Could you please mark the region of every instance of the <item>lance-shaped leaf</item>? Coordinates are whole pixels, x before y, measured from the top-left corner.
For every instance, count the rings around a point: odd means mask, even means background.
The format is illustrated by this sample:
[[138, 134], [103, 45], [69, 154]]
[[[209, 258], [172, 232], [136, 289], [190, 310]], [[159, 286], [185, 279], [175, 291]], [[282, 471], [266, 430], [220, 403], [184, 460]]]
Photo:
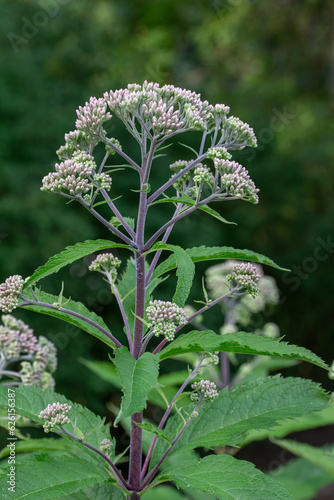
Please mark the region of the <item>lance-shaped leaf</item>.
[[334, 475], [327, 472], [321, 468], [309, 462], [308, 460], [299, 458], [295, 460], [291, 460], [287, 463], [277, 468], [269, 474], [279, 480], [291, 494], [295, 500], [302, 500], [316, 498], [316, 493], [324, 486], [334, 481]]
[[155, 355], [151, 353], [144, 353], [139, 359], [135, 359], [130, 353], [126, 347], [115, 350], [115, 357], [113, 361], [116, 367], [122, 386], [124, 395], [122, 399], [120, 412], [115, 421], [116, 425], [120, 419], [141, 411], [146, 407], [146, 403], [150, 390], [157, 387], [158, 383], [159, 363], [159, 355]]
[[[72, 406], [71, 411], [67, 414], [72, 423], [63, 425], [69, 432], [74, 433], [74, 425], [76, 421], [76, 427], [82, 432], [85, 437], [85, 441], [95, 447], [99, 448], [101, 441], [106, 438], [110, 439], [110, 434], [109, 430], [100, 416], [95, 415], [92, 411], [76, 403], [73, 403], [62, 395], [49, 391], [43, 390], [37, 387], [31, 386], [21, 386], [15, 389], [15, 409], [17, 414], [28, 418], [34, 422], [42, 425], [45, 420], [39, 418], [38, 414], [50, 404], [57, 402], [66, 403]], [[0, 408], [9, 408], [8, 393], [8, 388], [0, 385]], [[94, 455], [99, 458], [97, 454]], [[83, 448], [88, 451], [87, 448]]]
[[43, 265], [38, 268], [30, 278], [26, 281], [25, 286], [26, 287], [32, 286], [42, 279], [49, 275], [54, 274], [67, 265], [70, 264], [79, 259], [98, 251], [114, 248], [126, 248], [131, 249], [128, 245], [116, 243], [106, 240], [98, 239], [100, 240], [88, 240], [84, 242], [80, 242], [72, 246], [68, 246], [65, 250], [53, 256]]
[[320, 448], [316, 447], [303, 443], [295, 441], [289, 440], [279, 440], [273, 439], [272, 441], [279, 446], [300, 457], [305, 459], [321, 468], [334, 476], [334, 451], [333, 447], [329, 448]]
[[227, 220], [219, 214], [220, 213], [216, 211], [207, 205], [202, 205], [198, 207], [198, 208], [206, 213], [207, 213], [220, 221], [226, 224], [232, 224], [236, 225], [236, 223]]
[[178, 305], [178, 306], [183, 307], [189, 295], [192, 284], [194, 279], [195, 267], [193, 262], [189, 255], [181, 247], [160, 242], [158, 242], [153, 246], [152, 250], [167, 250], [172, 251], [175, 257], [175, 267], [177, 267], [177, 271], [176, 274], [178, 279], [175, 293], [172, 301]]
[[202, 491], [208, 493], [221, 500], [252, 500], [256, 499], [267, 500], [293, 500], [293, 497], [288, 493], [280, 482], [264, 474], [255, 468], [253, 464], [245, 461], [238, 460], [228, 455], [220, 455], [216, 456], [208, 456], [200, 460], [187, 460], [178, 466], [165, 470], [157, 479], [174, 481], [178, 487], [188, 491]]
[[[265, 265], [281, 270], [288, 271], [288, 269], [282, 268], [269, 258], [261, 254], [245, 249], [236, 249], [232, 247], [211, 247], [201, 246], [188, 249], [185, 250], [194, 263], [206, 261], [233, 259], [254, 262]], [[157, 277], [177, 267], [175, 255], [172, 255], [158, 266], [152, 276], [152, 280]]]
[[[273, 377], [269, 377], [237, 386], [230, 391], [227, 388], [219, 392], [219, 396], [214, 402], [206, 404], [204, 408], [199, 410], [199, 416], [191, 421], [187, 429], [173, 448], [173, 453], [178, 449], [185, 447], [189, 448], [223, 446], [223, 445], [238, 446], [242, 444], [246, 437], [248, 432], [254, 429], [268, 429], [276, 426], [279, 420], [297, 418], [309, 412], [323, 409], [328, 403], [329, 398], [318, 384], [305, 379], [295, 378], [283, 378], [279, 375]], [[182, 427], [183, 423], [179, 415], [175, 414], [168, 422], [164, 432], [172, 441]], [[154, 466], [166, 448], [165, 441], [159, 440], [152, 456], [152, 465]]]
[[[116, 344], [109, 338], [107, 334], [100, 330], [98, 327], [112, 335], [109, 329], [101, 317], [86, 308], [82, 303], [63, 297], [64, 308], [78, 315], [83, 316], [89, 320], [89, 322], [85, 321], [84, 319], [57, 308], [54, 309], [37, 305], [25, 305], [24, 308], [60, 319], [79, 328], [97, 338], [109, 346], [114, 349]], [[38, 301], [52, 305], [58, 301], [58, 296], [57, 296], [35, 289], [34, 294]], [[25, 294], [30, 300], [35, 300], [30, 290], [25, 292]]]
[[160, 356], [161, 360], [181, 354], [192, 352], [211, 352], [215, 351], [257, 355], [262, 355], [286, 358], [291, 358], [309, 362], [328, 370], [328, 367], [322, 359], [307, 349], [297, 346], [288, 344], [280, 339], [269, 338], [247, 332], [229, 333], [222, 336], [209, 331], [193, 331], [182, 335], [162, 349]]
[[19, 457], [16, 462], [15, 492], [8, 491], [9, 466], [0, 469], [0, 491], [4, 492], [8, 490], [7, 498], [30, 500], [47, 500], [63, 498], [65, 494], [72, 494], [81, 490], [86, 487], [91, 487], [96, 484], [101, 484], [111, 479], [110, 476], [105, 468], [98, 463], [94, 464], [86, 461], [73, 455], [65, 453], [52, 456], [45, 452], [41, 454], [29, 454]]

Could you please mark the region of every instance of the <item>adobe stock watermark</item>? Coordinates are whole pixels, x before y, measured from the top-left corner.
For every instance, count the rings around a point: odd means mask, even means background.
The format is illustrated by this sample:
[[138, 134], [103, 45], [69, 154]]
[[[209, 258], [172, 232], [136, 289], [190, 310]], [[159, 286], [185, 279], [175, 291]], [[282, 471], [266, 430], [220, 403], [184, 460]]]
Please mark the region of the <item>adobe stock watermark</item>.
[[291, 123], [293, 121], [298, 117], [298, 113], [292, 113], [285, 105], [282, 109], [272, 108], [272, 114], [268, 126], [262, 128], [256, 133], [258, 144], [257, 148], [249, 148], [241, 150], [239, 153], [245, 156], [247, 161], [253, 161], [256, 156], [258, 151], [261, 151], [265, 149], [265, 147], [273, 141], [277, 133], [279, 133], [286, 129]]
[[7, 37], [15, 53], [17, 54], [22, 46], [24, 46], [39, 33], [40, 29], [45, 28], [51, 19], [57, 15], [61, 6], [67, 4], [71, 0], [39, 0], [38, 4], [42, 8], [34, 13], [31, 18], [23, 17], [21, 18], [22, 24], [20, 33], [8, 32]]

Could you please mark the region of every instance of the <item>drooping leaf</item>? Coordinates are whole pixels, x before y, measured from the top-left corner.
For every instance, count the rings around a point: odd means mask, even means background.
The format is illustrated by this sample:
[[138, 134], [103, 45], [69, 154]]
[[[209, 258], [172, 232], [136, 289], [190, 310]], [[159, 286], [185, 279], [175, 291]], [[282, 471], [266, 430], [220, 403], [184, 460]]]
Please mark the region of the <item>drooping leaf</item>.
[[18, 456], [16, 463], [15, 492], [8, 490], [8, 475], [10, 465], [0, 469], [0, 491], [4, 492], [8, 492], [7, 498], [30, 500], [47, 500], [63, 498], [63, 495], [76, 493], [86, 487], [91, 487], [97, 484], [101, 484], [111, 479], [110, 476], [104, 467], [99, 464], [93, 464], [71, 454], [65, 453], [53, 456], [45, 452], [38, 454], [34, 453]]
[[115, 366], [111, 362], [103, 361], [93, 361], [82, 359], [79, 361], [88, 368], [102, 379], [111, 384], [117, 388], [121, 388], [120, 382]]
[[138, 360], [131, 355], [127, 348], [123, 347], [115, 351], [115, 357], [113, 361], [115, 365], [121, 382], [124, 395], [122, 399], [120, 412], [115, 421], [116, 425], [120, 419], [141, 411], [145, 408], [148, 395], [151, 389], [157, 387], [157, 382], [159, 370], [159, 356], [148, 352], [144, 353]]
[[321, 468], [329, 473], [334, 477], [334, 448], [332, 447], [326, 448], [328, 447], [323, 448], [315, 447], [308, 444], [303, 443], [291, 440], [280, 440], [272, 439], [273, 442], [279, 446], [298, 456], [307, 460], [313, 464]]
[[[114, 349], [115, 345], [111, 339], [107, 335], [91, 324], [78, 317], [72, 315], [59, 309], [51, 309], [47, 307], [32, 305], [25, 305], [24, 308], [43, 314], [45, 314], [65, 321], [70, 324], [75, 326], [97, 338], [109, 346]], [[101, 317], [86, 308], [82, 303], [63, 297], [63, 302], [65, 303], [64, 308], [78, 314], [84, 316], [98, 325], [111, 334], [109, 329]], [[35, 289], [34, 294], [38, 301], [52, 305], [58, 301], [58, 297], [54, 295]], [[29, 299], [34, 300], [34, 298], [30, 290], [29, 290], [24, 293]]]
[[317, 492], [328, 483], [334, 482], [334, 475], [327, 472], [323, 469], [311, 463], [305, 459], [298, 458], [298, 459], [289, 461], [289, 462], [277, 468], [269, 474], [280, 481], [294, 498], [294, 500], [302, 500], [314, 498]]
[[236, 223], [234, 222], [229, 221], [224, 218], [216, 211], [207, 205], [202, 205], [199, 207], [197, 207], [201, 210], [222, 222], [226, 224], [232, 224], [236, 225]]
[[258, 470], [249, 462], [238, 460], [228, 455], [220, 455], [216, 456], [208, 456], [200, 460], [187, 460], [178, 466], [164, 470], [162, 474], [157, 479], [162, 479], [174, 481], [177, 486], [187, 491], [199, 490], [213, 495], [220, 500], [230, 500], [234, 499], [239, 500], [294, 500], [291, 496], [278, 481], [262, 473]]
[[[172, 453], [185, 447], [193, 449], [201, 446], [210, 448], [223, 445], [236, 446], [242, 445], [247, 436], [248, 432], [254, 429], [270, 429], [276, 426], [279, 420], [297, 418], [309, 412], [322, 409], [327, 406], [329, 398], [318, 384], [305, 379], [295, 378], [283, 378], [279, 375], [235, 386], [230, 392], [227, 388], [219, 392], [219, 396], [213, 403], [209, 403], [199, 412], [199, 416], [191, 421], [187, 429], [179, 440], [174, 446]], [[175, 414], [168, 422], [164, 430], [169, 439], [173, 440], [182, 427], [183, 423], [179, 414]], [[152, 457], [152, 467], [156, 464], [158, 459], [166, 449], [165, 443], [160, 440], [155, 447]]]
[[98, 251], [114, 248], [131, 248], [127, 245], [99, 239], [98, 240], [88, 240], [84, 242], [80, 242], [72, 246], [68, 246], [65, 250], [51, 257], [44, 265], [39, 267], [27, 281], [25, 284], [25, 288], [33, 285], [47, 276], [55, 273], [67, 265], [70, 264], [79, 259]]
[[160, 242], [157, 242], [152, 248], [152, 250], [168, 250], [174, 253], [177, 270], [176, 274], [178, 278], [176, 289], [174, 296], [172, 300], [176, 304], [181, 307], [183, 307], [189, 295], [191, 287], [193, 282], [195, 270], [194, 264], [192, 260], [188, 255], [181, 247]]
[[[264, 255], [245, 249], [236, 249], [232, 247], [211, 247], [201, 246], [188, 249], [185, 250], [194, 263], [206, 261], [231, 259], [249, 261], [269, 266], [283, 271], [287, 271], [287, 269], [281, 267]], [[153, 279], [177, 267], [175, 255], [172, 255], [158, 266], [152, 276]]]
[[170, 445], [171, 443], [167, 435], [161, 430], [152, 424], [148, 422], [144, 423], [136, 423], [136, 425], [149, 432], [154, 434], [163, 439]]
[[[43, 410], [50, 404], [57, 402], [66, 403], [72, 406], [71, 411], [67, 414], [72, 423], [63, 425], [67, 430], [73, 433], [74, 429], [73, 425], [76, 421], [76, 426], [82, 432], [85, 437], [85, 441], [95, 447], [99, 448], [101, 441], [106, 438], [110, 439], [110, 432], [101, 417], [96, 415], [87, 408], [72, 402], [60, 394], [50, 391], [43, 390], [38, 387], [30, 386], [21, 386], [15, 389], [15, 405], [16, 413], [23, 416], [40, 425], [44, 424], [44, 420], [40, 419], [38, 415]], [[8, 393], [8, 388], [0, 385], [0, 408], [9, 408]], [[94, 454], [98, 459], [100, 455]]]
[[217, 334], [210, 330], [204, 331], [195, 331], [197, 330], [182, 335], [162, 349], [159, 359], [163, 360], [176, 355], [191, 352], [211, 352], [215, 351], [239, 353], [244, 354], [261, 355], [296, 359], [309, 362], [328, 370], [328, 367], [322, 359], [307, 349], [297, 346], [288, 344], [279, 339], [265, 337], [247, 332], [229, 333], [222, 336]]

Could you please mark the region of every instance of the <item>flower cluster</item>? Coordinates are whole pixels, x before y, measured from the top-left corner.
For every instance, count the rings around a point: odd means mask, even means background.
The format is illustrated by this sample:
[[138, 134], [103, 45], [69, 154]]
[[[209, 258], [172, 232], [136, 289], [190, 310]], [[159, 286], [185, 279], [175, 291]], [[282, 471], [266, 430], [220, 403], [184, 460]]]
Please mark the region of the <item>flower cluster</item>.
[[17, 319], [10, 315], [2, 315], [2, 321], [3, 325], [0, 325], [0, 356], [2, 360], [3, 368], [10, 364], [21, 361], [20, 369], [17, 373], [17, 377], [19, 377], [24, 385], [31, 385], [47, 388], [54, 389], [55, 382], [51, 374], [55, 372], [57, 365], [57, 353], [54, 344], [43, 336], [41, 336], [37, 339], [31, 328], [22, 321]]
[[100, 190], [101, 189], [109, 190], [111, 189], [112, 179], [108, 174], [104, 173], [99, 173], [101, 174], [95, 174], [93, 178], [93, 179], [97, 184]]
[[4, 312], [10, 312], [17, 307], [18, 303], [18, 299], [22, 291], [24, 283], [22, 276], [18, 275], [14, 275], [6, 279], [4, 283], [0, 284], [0, 309]]
[[114, 257], [112, 253], [104, 253], [98, 255], [94, 261], [90, 264], [89, 269], [91, 271], [95, 271], [109, 276], [113, 282], [117, 279], [117, 270], [122, 262], [116, 257]]
[[226, 143], [230, 149], [242, 149], [247, 146], [252, 147], [257, 147], [257, 141], [255, 136], [254, 131], [247, 123], [242, 122], [239, 118], [233, 116], [228, 118], [227, 119], [223, 126], [222, 134], [223, 138], [225, 144]]
[[113, 447], [113, 443], [110, 439], [106, 438], [100, 442], [100, 450], [104, 453], [108, 453], [111, 449]]
[[248, 263], [238, 263], [233, 266], [232, 270], [233, 274], [227, 276], [227, 280], [230, 281], [235, 280], [239, 287], [246, 289], [248, 293], [254, 297], [258, 294], [259, 291], [258, 282], [261, 276], [256, 268], [254, 264]]
[[198, 382], [194, 382], [191, 387], [196, 392], [190, 395], [191, 400], [196, 401], [209, 400], [207, 401], [213, 402], [216, 397], [217, 399], [218, 395], [217, 387], [214, 383], [208, 380], [203, 380], [203, 379]]
[[221, 179], [221, 184], [225, 189], [227, 194], [231, 196], [241, 198], [246, 201], [249, 201], [256, 204], [259, 200], [258, 195], [259, 190], [250, 177], [247, 170], [237, 162], [228, 160], [215, 159], [214, 161], [215, 167], [219, 172]]
[[156, 138], [174, 133], [178, 133], [187, 130], [205, 130], [207, 127], [207, 121], [212, 115], [214, 108], [206, 101], [202, 101], [199, 94], [170, 85], [160, 87], [159, 84], [145, 81], [143, 85], [133, 84], [128, 85], [126, 89], [121, 89], [105, 93], [104, 97], [110, 108], [124, 123], [129, 124], [130, 131], [132, 130], [134, 136], [138, 137], [139, 133], [134, 128], [134, 117], [152, 137]]
[[91, 97], [89, 101], [85, 103], [85, 106], [79, 106], [78, 110], [76, 111], [77, 115], [76, 125], [77, 129], [81, 130], [89, 134], [94, 134], [98, 135], [102, 128], [102, 125], [112, 117], [110, 113], [106, 111], [106, 103], [105, 99], [101, 98]]
[[184, 310], [175, 304], [168, 301], [155, 300], [150, 302], [146, 310], [147, 316], [155, 336], [163, 335], [166, 339], [170, 341], [174, 340], [176, 329], [178, 326], [187, 324], [187, 315]]
[[93, 157], [85, 152], [78, 151], [73, 154], [72, 158], [55, 165], [56, 172], [52, 172], [43, 178], [43, 185], [41, 191], [56, 192], [68, 191], [73, 196], [83, 195], [81, 193], [86, 193], [92, 188], [92, 184], [90, 182], [90, 178], [96, 168], [96, 164]]
[[62, 404], [58, 402], [57, 403], [49, 404], [46, 409], [40, 412], [39, 418], [46, 420], [43, 426], [45, 432], [47, 433], [53, 430], [57, 426], [61, 426], [67, 423], [71, 423], [69, 419], [65, 414], [69, 412], [73, 408], [66, 403]]
[[216, 147], [212, 147], [208, 149], [207, 154], [207, 158], [216, 159], [214, 158], [225, 160], [229, 160], [233, 157], [232, 156], [227, 150], [225, 147], [217, 146]]
[[97, 141], [92, 140], [86, 133], [80, 130], [76, 130], [65, 134], [65, 145], [61, 146], [57, 152], [58, 158], [62, 161], [64, 161], [72, 158], [75, 153], [80, 151], [84, 152], [88, 154]]
[[[176, 190], [182, 194], [186, 194], [194, 199], [198, 198], [198, 194], [203, 188], [208, 187], [213, 191], [214, 177], [210, 170], [209, 166], [198, 163], [195, 167], [191, 169], [174, 182], [173, 186]], [[191, 161], [185, 161], [179, 160], [170, 165], [171, 170], [177, 173], [181, 171], [191, 163]]]

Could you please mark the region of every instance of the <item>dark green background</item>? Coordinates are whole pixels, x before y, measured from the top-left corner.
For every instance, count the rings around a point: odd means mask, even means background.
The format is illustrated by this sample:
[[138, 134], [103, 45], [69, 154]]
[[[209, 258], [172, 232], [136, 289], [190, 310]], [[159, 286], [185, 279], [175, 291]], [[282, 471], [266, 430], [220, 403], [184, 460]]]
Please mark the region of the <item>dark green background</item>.
[[[75, 109], [91, 96], [147, 79], [195, 90], [212, 103], [223, 102], [231, 107], [231, 113], [250, 123], [258, 137], [258, 150], [244, 150], [235, 156], [249, 171], [260, 191], [260, 204], [255, 206], [241, 201], [213, 206], [226, 218], [237, 222], [239, 226], [225, 226], [201, 213], [178, 225], [170, 241], [187, 247], [194, 245], [227, 245], [254, 250], [269, 256], [283, 266], [293, 269], [291, 276], [267, 269], [277, 280], [282, 300], [273, 317], [288, 340], [312, 349], [330, 364], [333, 358], [333, 247], [318, 251], [319, 239], [334, 242], [333, 163], [334, 3], [328, 0], [282, 1], [219, 0], [207, 1], [155, 1], [53, 0], [48, 1], [0, 0], [0, 23], [2, 36], [0, 42], [0, 283], [11, 274], [31, 275], [34, 269], [66, 246], [89, 238], [109, 237], [108, 232], [78, 205], [66, 205], [65, 198], [40, 192], [41, 178], [50, 171], [57, 160], [55, 152], [63, 142], [64, 133], [74, 129]], [[78, 358], [108, 359], [102, 346], [55, 320], [20, 310], [16, 314], [30, 323], [36, 332], [58, 340], [60, 365], [56, 377], [59, 391], [102, 412], [109, 389], [79, 364]], [[96, 276], [90, 276], [85, 262], [78, 263], [57, 276], [58, 282], [44, 282], [46, 291], [59, 292], [61, 280], [65, 279], [65, 294], [90, 305], [110, 322], [114, 333], [120, 325], [114, 301]], [[331, 385], [324, 371], [302, 363], [294, 373], [320, 380], [330, 389]], [[129, 175], [114, 175], [112, 196], [136, 187]], [[115, 118], [113, 134], [121, 139], [124, 148], [133, 155], [133, 144]], [[153, 228], [166, 214], [166, 207], [159, 204], [149, 217], [149, 226]], [[167, 160], [161, 160], [153, 174], [155, 181], [170, 176]], [[118, 202], [124, 213], [131, 215], [135, 211], [134, 198], [131, 194]], [[177, 145], [170, 153], [171, 162], [179, 158], [184, 151]], [[180, 139], [195, 144], [198, 136], [194, 134]], [[167, 298], [169, 288], [163, 288], [162, 297]], [[194, 292], [201, 293], [198, 282]]]

